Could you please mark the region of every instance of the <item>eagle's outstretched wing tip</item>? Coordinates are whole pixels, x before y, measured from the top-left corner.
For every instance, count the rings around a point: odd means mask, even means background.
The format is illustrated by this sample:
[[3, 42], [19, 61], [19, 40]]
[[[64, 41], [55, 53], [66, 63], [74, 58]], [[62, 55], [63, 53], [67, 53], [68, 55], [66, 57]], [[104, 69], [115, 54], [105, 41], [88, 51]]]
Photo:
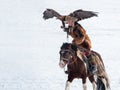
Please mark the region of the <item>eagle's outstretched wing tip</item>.
[[98, 17], [98, 13], [96, 12], [90, 11], [86, 11], [81, 9], [77, 9], [79, 10], [76, 10], [68, 15], [74, 17], [78, 18], [78, 22], [80, 20], [82, 20], [96, 16], [97, 17]]
[[44, 20], [55, 17], [58, 18], [61, 16], [59, 13], [52, 9], [46, 8], [46, 9], [43, 13], [43, 19], [46, 19]]

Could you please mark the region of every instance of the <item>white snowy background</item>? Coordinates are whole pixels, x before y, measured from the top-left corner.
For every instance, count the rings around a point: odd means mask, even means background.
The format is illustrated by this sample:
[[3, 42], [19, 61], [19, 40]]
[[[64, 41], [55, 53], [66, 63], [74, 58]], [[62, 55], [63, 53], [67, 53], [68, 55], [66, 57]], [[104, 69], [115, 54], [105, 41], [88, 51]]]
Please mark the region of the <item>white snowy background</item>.
[[[53, 19], [47, 20], [43, 20], [42, 15], [43, 11], [47, 8], [52, 8], [60, 13], [64, 15], [78, 9], [88, 10], [92, 11], [99, 12], [99, 17], [95, 17], [78, 22], [86, 29], [86, 30], [92, 41], [93, 47], [92, 49], [100, 53], [104, 61], [106, 69], [110, 78], [111, 84], [111, 90], [120, 90], [120, 0], [0, 0], [0, 90], [64, 90], [66, 79], [67, 81], [67, 75], [65, 75], [62, 69], [58, 67], [59, 59], [59, 53], [60, 47], [62, 43], [67, 41], [66, 37], [66, 33], [65, 33], [60, 29], [61, 23], [59, 20]], [[71, 86], [71, 90], [82, 90], [82, 83], [80, 79], [75, 79]], [[89, 81], [87, 79], [88, 90], [92, 90], [92, 87]], [[69, 42], [72, 41], [70, 37]]]

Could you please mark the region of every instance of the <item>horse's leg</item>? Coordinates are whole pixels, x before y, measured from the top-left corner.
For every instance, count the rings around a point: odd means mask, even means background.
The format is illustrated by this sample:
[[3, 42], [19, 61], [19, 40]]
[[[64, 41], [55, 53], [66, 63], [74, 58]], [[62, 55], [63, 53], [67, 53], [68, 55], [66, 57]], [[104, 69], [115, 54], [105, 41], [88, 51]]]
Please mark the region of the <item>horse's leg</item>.
[[83, 85], [83, 90], [87, 90], [87, 86], [85, 82]]
[[71, 82], [69, 81], [66, 82], [65, 90], [70, 90], [70, 86]]
[[97, 86], [95, 82], [94, 76], [93, 75], [89, 77], [88, 77], [91, 83], [92, 83], [93, 89], [94, 90], [98, 89], [97, 88]]
[[68, 75], [68, 79], [66, 83], [65, 90], [70, 90], [70, 85], [72, 82], [74, 78], [75, 77], [73, 77], [70, 75]]
[[96, 90], [97, 88], [97, 86], [95, 82], [92, 82], [93, 90]]
[[87, 78], [82, 78], [83, 90], [87, 90], [86, 79]]

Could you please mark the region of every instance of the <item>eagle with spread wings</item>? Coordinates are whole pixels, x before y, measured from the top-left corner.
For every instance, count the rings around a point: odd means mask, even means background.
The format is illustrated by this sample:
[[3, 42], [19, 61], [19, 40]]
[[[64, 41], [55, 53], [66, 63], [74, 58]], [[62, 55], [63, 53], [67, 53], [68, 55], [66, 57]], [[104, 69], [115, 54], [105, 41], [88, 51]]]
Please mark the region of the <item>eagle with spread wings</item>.
[[[85, 19], [90, 18], [94, 16], [98, 16], [97, 13], [97, 12], [90, 11], [86, 11], [81, 9], [77, 10], [76, 10], [68, 15], [65, 16], [69, 16], [72, 17], [77, 18], [77, 22], [78, 21]], [[63, 21], [62, 17], [64, 16], [59, 14], [59, 13], [52, 9], [46, 9], [43, 13], [43, 17], [45, 20], [51, 18], [55, 17], [60, 20]]]

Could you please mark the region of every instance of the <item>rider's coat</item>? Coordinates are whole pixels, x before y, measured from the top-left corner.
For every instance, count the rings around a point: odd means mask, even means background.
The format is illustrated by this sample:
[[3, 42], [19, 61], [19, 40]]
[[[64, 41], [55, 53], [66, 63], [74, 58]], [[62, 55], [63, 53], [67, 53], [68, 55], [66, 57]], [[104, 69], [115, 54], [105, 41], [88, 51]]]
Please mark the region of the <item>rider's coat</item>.
[[80, 46], [84, 47], [85, 49], [89, 49], [90, 51], [91, 46], [92, 48], [91, 41], [85, 30], [80, 24], [76, 23], [73, 29], [73, 30], [70, 31], [69, 34], [70, 35], [72, 36], [73, 40], [72, 42], [77, 45]]

